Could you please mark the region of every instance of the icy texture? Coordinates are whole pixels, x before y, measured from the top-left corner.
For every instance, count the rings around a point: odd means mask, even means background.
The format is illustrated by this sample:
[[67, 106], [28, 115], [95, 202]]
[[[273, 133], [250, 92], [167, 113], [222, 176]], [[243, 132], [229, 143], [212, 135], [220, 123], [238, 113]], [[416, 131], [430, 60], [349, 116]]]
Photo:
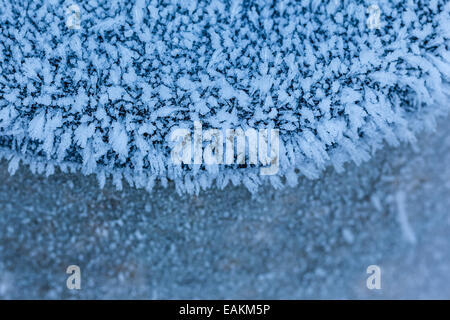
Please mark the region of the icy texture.
[[[252, 199], [244, 186], [202, 192], [199, 196], [177, 195], [172, 183], [167, 189], [156, 188], [152, 194], [126, 186], [119, 192], [109, 182], [99, 191], [95, 178], [58, 172], [49, 178], [31, 174], [27, 168], [21, 167], [13, 177], [8, 174], [6, 161], [0, 161], [0, 290], [0, 298], [110, 298], [209, 299], [382, 298], [433, 298], [450, 299], [450, 165], [450, 118], [443, 118], [436, 133], [421, 135], [418, 139], [419, 152], [414, 152], [402, 145], [398, 148], [388, 147], [378, 152], [372, 159], [358, 167], [350, 165], [342, 175], [328, 169], [320, 180], [299, 179], [298, 187], [278, 190], [266, 186]], [[71, 291], [66, 288], [66, 268], [73, 263], [81, 267], [81, 291]], [[373, 264], [379, 265], [382, 273], [382, 289], [370, 291], [366, 287], [367, 267]]]
[[[384, 142], [395, 146], [401, 141], [414, 141], [414, 134], [448, 107], [448, 83], [450, 79], [450, 5], [449, 1], [389, 0], [376, 1], [381, 10], [381, 29], [370, 30], [366, 24], [369, 1], [330, 0], [276, 1], [127, 1], [80, 1], [81, 15], [80, 30], [66, 27], [68, 2], [54, 0], [36, 1], [3, 1], [0, 9], [0, 156], [10, 161], [9, 171], [13, 174], [21, 161], [30, 165], [33, 171], [50, 175], [58, 166], [64, 171], [77, 170], [85, 174], [96, 173], [101, 187], [109, 176], [121, 190], [123, 177], [130, 185], [151, 190], [156, 182], [174, 181], [178, 192], [196, 193], [213, 185], [223, 188], [229, 184], [244, 185], [253, 193], [266, 178], [276, 187], [296, 184], [299, 174], [315, 179], [329, 164], [341, 171], [345, 162], [352, 161], [358, 164], [368, 159]], [[212, 128], [279, 128], [281, 140], [280, 169], [277, 176], [261, 177], [255, 167], [222, 167], [218, 170], [191, 166], [178, 167], [171, 164], [168, 134], [175, 127], [191, 127], [196, 120]]]

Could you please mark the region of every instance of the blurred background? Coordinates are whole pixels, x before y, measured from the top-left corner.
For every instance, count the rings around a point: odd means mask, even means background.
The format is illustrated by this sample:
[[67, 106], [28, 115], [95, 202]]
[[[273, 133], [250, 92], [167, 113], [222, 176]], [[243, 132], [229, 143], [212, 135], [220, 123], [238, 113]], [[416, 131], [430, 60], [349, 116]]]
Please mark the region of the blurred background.
[[[436, 131], [420, 135], [416, 146], [387, 147], [380, 151], [368, 162], [358, 167], [350, 163], [341, 175], [330, 169], [318, 180], [300, 179], [298, 187], [275, 190], [271, 187], [262, 188], [254, 197], [244, 187], [231, 187], [202, 193], [198, 196], [179, 196], [172, 186], [149, 193], [126, 186], [119, 192], [109, 183], [104, 189], [99, 189], [95, 177], [58, 173], [49, 177], [31, 174], [28, 168], [22, 166], [14, 176], [9, 175], [5, 160], [0, 165], [0, 298], [76, 299], [80, 298], [197, 299], [270, 299], [427, 298], [450, 299], [450, 120], [442, 118], [437, 125]], [[70, 264], [81, 267], [81, 290], [68, 290], [66, 269]], [[381, 269], [381, 290], [369, 290], [366, 286], [368, 265], [378, 265]]]

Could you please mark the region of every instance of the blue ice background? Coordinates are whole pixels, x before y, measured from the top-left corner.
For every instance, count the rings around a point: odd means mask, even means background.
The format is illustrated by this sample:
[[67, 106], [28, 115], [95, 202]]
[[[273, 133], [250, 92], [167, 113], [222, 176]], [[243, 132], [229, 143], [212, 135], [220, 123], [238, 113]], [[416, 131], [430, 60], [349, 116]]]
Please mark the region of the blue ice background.
[[[198, 196], [179, 196], [173, 186], [152, 192], [126, 187], [120, 192], [110, 183], [100, 192], [94, 178], [76, 174], [56, 174], [48, 178], [33, 174], [23, 167], [12, 178], [7, 171], [7, 163], [3, 162], [0, 170], [0, 298], [133, 298], [152, 299], [201, 298], [205, 299], [312, 298], [430, 298], [449, 299], [450, 233], [450, 130], [449, 118], [442, 118], [435, 133], [421, 135], [414, 152], [410, 147], [386, 148], [360, 167], [349, 165], [343, 175], [329, 170], [321, 180], [313, 181], [303, 178], [298, 187], [279, 190], [267, 187], [255, 198], [243, 187], [228, 187], [222, 191], [207, 191]], [[66, 267], [72, 264], [80, 265], [82, 277], [81, 290], [74, 292], [66, 288]], [[381, 266], [382, 290], [369, 291], [366, 287], [366, 268], [373, 264]]]

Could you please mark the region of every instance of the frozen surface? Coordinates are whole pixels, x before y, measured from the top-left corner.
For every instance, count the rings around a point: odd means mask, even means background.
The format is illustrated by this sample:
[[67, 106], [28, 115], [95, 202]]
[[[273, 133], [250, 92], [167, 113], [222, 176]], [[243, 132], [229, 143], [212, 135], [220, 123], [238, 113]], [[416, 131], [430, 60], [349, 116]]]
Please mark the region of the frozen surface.
[[[164, 186], [170, 179], [180, 193], [198, 194], [200, 190], [231, 185], [243, 185], [253, 192], [269, 181], [273, 186], [295, 185], [299, 177], [317, 178], [330, 165], [340, 170], [347, 161], [359, 164], [386, 142], [392, 146], [415, 140], [414, 135], [449, 108], [450, 54], [450, 2], [445, 0], [376, 0], [379, 23], [368, 23], [377, 19], [369, 10], [373, 2], [368, 0], [247, 0], [212, 0], [204, 1], [156, 0], [78, 1], [46, 0], [22, 1], [0, 0], [0, 157], [10, 161], [9, 170], [14, 173], [20, 162], [30, 164], [33, 171], [52, 174], [56, 168], [76, 170], [87, 175], [96, 173], [101, 185], [110, 176], [119, 190], [124, 179], [136, 187], [151, 190], [158, 181]], [[182, 166], [172, 161], [170, 135], [178, 128], [192, 129], [195, 121], [200, 121], [205, 129], [276, 129], [280, 132], [279, 169], [275, 176], [259, 176], [257, 165], [215, 165], [186, 163]], [[70, 24], [79, 15], [78, 24]]]
[[[11, 298], [450, 298], [449, 210], [450, 206], [450, 126], [442, 117], [449, 109], [450, 53], [450, 2], [443, 0], [378, 0], [379, 26], [371, 27], [370, 1], [355, 0], [203, 1], [156, 0], [24, 1], [0, 0], [0, 265], [0, 297]], [[179, 128], [191, 129], [197, 120], [207, 128], [277, 129], [280, 133], [279, 172], [263, 178], [254, 165], [179, 165], [172, 163], [170, 133]], [[375, 292], [365, 289], [366, 268], [374, 263], [382, 268], [382, 291]], [[74, 263], [82, 269], [82, 290], [75, 292], [66, 289], [66, 268]], [[70, 26], [67, 10], [72, 3], [82, 19]], [[438, 119], [441, 124], [436, 134], [422, 132]], [[405, 144], [418, 140], [415, 152]]]
[[[117, 191], [109, 183], [100, 191], [95, 177], [57, 173], [49, 178], [33, 174], [21, 166], [13, 177], [8, 174], [7, 163], [3, 162], [0, 171], [0, 297], [7, 298], [340, 298], [450, 298], [450, 131], [449, 118], [440, 120], [437, 132], [421, 135], [415, 151], [404, 145], [396, 149], [388, 147], [378, 152], [374, 158], [360, 166], [348, 165], [343, 175], [330, 170], [319, 180], [300, 179], [299, 186], [278, 191], [268, 186], [252, 199], [245, 187], [228, 187], [222, 191], [209, 191], [197, 196], [178, 196], [173, 186], [150, 193], [125, 186], [123, 191]], [[370, 291], [365, 287], [367, 265], [378, 264], [382, 271], [382, 290]], [[82, 274], [82, 288], [79, 292], [66, 289], [66, 267], [72, 264], [80, 265]]]

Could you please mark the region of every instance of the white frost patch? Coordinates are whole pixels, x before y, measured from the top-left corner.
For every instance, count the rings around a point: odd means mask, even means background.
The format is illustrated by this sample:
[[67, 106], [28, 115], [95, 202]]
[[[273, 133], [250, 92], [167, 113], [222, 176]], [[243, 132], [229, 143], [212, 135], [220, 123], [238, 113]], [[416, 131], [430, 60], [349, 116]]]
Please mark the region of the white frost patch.
[[406, 201], [406, 197], [404, 191], [397, 191], [395, 199], [396, 199], [397, 209], [398, 216], [397, 217], [399, 223], [402, 231], [403, 236], [405, 240], [412, 244], [414, 244], [417, 242], [415, 234], [409, 223], [406, 211], [406, 207], [405, 203]]
[[118, 122], [116, 122], [112, 125], [112, 129], [110, 135], [110, 142], [112, 146], [113, 150], [123, 157], [127, 157], [128, 155], [128, 138], [127, 133], [123, 125]]

